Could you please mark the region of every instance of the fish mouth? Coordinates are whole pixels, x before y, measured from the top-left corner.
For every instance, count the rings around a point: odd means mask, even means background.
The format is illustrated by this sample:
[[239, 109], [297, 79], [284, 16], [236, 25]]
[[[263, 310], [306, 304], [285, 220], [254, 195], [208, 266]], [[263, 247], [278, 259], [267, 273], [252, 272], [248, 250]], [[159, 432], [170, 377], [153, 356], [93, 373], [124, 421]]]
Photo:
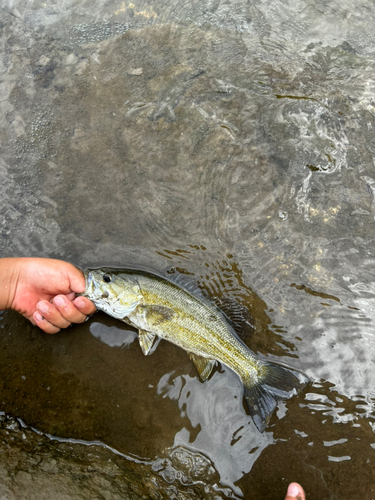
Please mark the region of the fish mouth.
[[95, 288], [94, 278], [92, 273], [89, 269], [84, 272], [85, 284], [85, 291], [81, 294], [79, 295], [85, 296], [89, 298], [93, 295], [95, 291], [96, 286]]
[[89, 270], [84, 271], [85, 281], [86, 288], [90, 288], [89, 287], [91, 284], [93, 279], [92, 274]]

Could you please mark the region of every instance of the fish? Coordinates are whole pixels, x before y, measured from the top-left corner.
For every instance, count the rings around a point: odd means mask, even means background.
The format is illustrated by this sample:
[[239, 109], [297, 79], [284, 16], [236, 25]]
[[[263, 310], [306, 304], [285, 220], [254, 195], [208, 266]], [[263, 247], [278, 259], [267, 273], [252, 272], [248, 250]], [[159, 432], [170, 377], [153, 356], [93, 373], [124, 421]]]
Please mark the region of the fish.
[[260, 433], [264, 432], [280, 400], [288, 399], [300, 393], [309, 382], [309, 378], [302, 372], [293, 368], [258, 358], [237, 334], [227, 315], [207, 299], [179, 284], [155, 274], [131, 269], [113, 270], [109, 268], [85, 270], [85, 291], [82, 295], [93, 301], [97, 309], [138, 329], [139, 343], [144, 355], [149, 355], [155, 350], [161, 338], [185, 350], [197, 368], [200, 378], [204, 383], [209, 377], [219, 362], [235, 372], [242, 382], [244, 391], [244, 397], [252, 420]]

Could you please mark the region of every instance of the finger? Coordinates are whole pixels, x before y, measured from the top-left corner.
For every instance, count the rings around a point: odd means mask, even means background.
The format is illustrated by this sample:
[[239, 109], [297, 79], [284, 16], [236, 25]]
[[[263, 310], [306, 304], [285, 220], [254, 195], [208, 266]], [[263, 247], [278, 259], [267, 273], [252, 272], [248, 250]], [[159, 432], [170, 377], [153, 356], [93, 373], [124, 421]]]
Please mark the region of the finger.
[[45, 332], [49, 334], [54, 334], [59, 332], [60, 328], [57, 327], [48, 322], [37, 310], [33, 315], [33, 319], [36, 325]]
[[65, 296], [68, 300], [73, 301], [75, 299], [76, 295], [76, 293], [75, 292], [71, 292], [65, 295]]
[[73, 304], [84, 314], [86, 315], [90, 315], [96, 312], [96, 307], [94, 303], [85, 297], [80, 296], [73, 300]]
[[45, 300], [38, 302], [36, 308], [37, 310], [43, 318], [53, 325], [58, 328], [64, 328], [68, 327], [71, 323], [70, 321], [63, 317], [55, 305], [50, 303]]
[[305, 494], [303, 488], [297, 483], [291, 483], [288, 488], [287, 493], [285, 500], [305, 500]]
[[53, 304], [59, 312], [64, 319], [71, 323], [81, 323], [85, 321], [86, 315], [77, 308], [73, 303], [73, 302], [63, 295], [57, 295], [53, 300]]
[[72, 290], [77, 293], [83, 293], [85, 289], [85, 282], [84, 273], [79, 269], [72, 265], [71, 264], [70, 274], [69, 272], [70, 286], [71, 290]]

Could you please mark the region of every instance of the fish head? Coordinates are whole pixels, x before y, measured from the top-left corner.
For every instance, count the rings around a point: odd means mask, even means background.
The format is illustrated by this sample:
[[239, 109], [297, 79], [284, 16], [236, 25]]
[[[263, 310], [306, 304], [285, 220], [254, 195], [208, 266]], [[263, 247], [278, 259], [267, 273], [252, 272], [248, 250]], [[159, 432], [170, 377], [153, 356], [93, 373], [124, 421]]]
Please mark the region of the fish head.
[[108, 270], [100, 269], [95, 270], [88, 270], [84, 273], [86, 287], [83, 296], [87, 297], [95, 304], [97, 308], [118, 319], [122, 319], [128, 316], [141, 302], [142, 296], [139, 284], [135, 277], [131, 275], [123, 277], [120, 277]]

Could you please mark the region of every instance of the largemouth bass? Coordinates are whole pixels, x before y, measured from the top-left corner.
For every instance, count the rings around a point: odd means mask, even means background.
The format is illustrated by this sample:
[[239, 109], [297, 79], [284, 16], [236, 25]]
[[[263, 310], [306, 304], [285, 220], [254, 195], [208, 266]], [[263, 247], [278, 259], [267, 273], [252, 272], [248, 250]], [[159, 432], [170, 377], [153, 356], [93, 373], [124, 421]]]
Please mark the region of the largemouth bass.
[[92, 300], [98, 309], [138, 329], [140, 345], [145, 356], [153, 352], [161, 338], [171, 342], [187, 351], [198, 370], [200, 378], [204, 381], [209, 377], [217, 362], [224, 364], [236, 373], [243, 383], [244, 395], [251, 416], [258, 430], [263, 433], [276, 407], [279, 400], [289, 398], [299, 393], [309, 381], [305, 375], [296, 370], [258, 359], [238, 336], [225, 315], [216, 307], [204, 299], [199, 298], [187, 290], [168, 280], [149, 273], [131, 270], [123, 270], [116, 272], [109, 269], [85, 271], [86, 288], [83, 295]]

